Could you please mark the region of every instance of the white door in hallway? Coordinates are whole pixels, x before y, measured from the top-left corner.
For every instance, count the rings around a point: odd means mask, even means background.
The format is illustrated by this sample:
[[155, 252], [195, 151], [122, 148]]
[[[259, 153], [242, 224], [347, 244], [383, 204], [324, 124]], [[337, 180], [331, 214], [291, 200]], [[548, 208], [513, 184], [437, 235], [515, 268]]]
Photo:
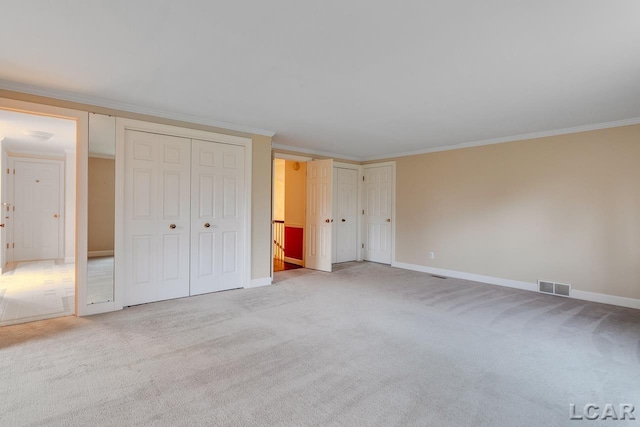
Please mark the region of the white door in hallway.
[[190, 291], [192, 295], [242, 287], [244, 279], [245, 205], [244, 160], [244, 147], [233, 145], [192, 140], [191, 204], [191, 280]]
[[190, 139], [136, 131], [125, 130], [125, 202], [124, 233], [125, 237], [124, 254], [126, 284], [124, 294], [124, 305], [132, 305], [181, 297], [189, 296], [190, 180]]
[[305, 264], [307, 268], [331, 272], [332, 268], [332, 188], [333, 159], [307, 161], [307, 201], [306, 224], [306, 257]]
[[393, 187], [392, 166], [382, 166], [364, 168], [363, 197], [363, 225], [364, 231], [363, 235], [364, 243], [363, 256], [364, 260], [387, 264], [391, 264], [392, 214], [392, 197]]
[[15, 211], [8, 213], [14, 217], [14, 261], [55, 259], [59, 257], [59, 246], [61, 235], [60, 225], [62, 220], [60, 215], [61, 203], [60, 199], [62, 170], [60, 162], [49, 162], [21, 161], [15, 160], [14, 165], [15, 172], [14, 187], [14, 201]]
[[336, 204], [335, 208], [334, 223], [334, 261], [338, 263], [357, 260], [357, 220], [358, 208], [357, 204], [358, 198], [358, 171], [355, 169], [335, 168], [335, 182], [334, 187], [336, 194], [334, 199]]

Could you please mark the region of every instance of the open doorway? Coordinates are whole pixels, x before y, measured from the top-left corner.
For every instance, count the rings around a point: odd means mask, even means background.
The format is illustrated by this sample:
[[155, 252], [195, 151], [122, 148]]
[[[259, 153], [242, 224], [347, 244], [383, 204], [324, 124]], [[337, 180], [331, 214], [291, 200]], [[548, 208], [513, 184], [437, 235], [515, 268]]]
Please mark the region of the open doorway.
[[305, 267], [304, 247], [305, 243], [306, 162], [279, 158], [275, 158], [273, 162], [274, 172], [273, 234], [274, 272]]
[[2, 213], [0, 229], [0, 326], [75, 314], [76, 270], [75, 262], [76, 162], [76, 120], [67, 119], [0, 108], [0, 140], [1, 164], [0, 199]]
[[361, 240], [359, 207], [360, 181], [362, 174], [361, 166], [339, 162], [329, 159], [320, 160], [285, 154], [275, 154], [273, 166], [273, 233], [274, 273], [291, 267], [287, 264], [331, 272], [333, 264], [358, 260], [362, 260], [361, 249], [364, 245]]

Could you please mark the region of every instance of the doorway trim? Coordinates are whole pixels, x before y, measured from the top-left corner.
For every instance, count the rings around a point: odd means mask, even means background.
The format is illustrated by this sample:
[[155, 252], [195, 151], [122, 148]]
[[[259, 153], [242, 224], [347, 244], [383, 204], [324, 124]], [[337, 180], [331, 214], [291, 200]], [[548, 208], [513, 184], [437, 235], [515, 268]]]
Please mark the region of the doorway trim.
[[[84, 309], [86, 304], [81, 304], [80, 301], [86, 301], [87, 266], [88, 206], [87, 198], [88, 188], [88, 112], [53, 106], [9, 99], [0, 97], [0, 109], [23, 113], [40, 115], [72, 120], [76, 122], [76, 160], [75, 164], [76, 186], [75, 215], [75, 301], [74, 315], [79, 316], [85, 315]], [[67, 211], [67, 215], [74, 214]]]

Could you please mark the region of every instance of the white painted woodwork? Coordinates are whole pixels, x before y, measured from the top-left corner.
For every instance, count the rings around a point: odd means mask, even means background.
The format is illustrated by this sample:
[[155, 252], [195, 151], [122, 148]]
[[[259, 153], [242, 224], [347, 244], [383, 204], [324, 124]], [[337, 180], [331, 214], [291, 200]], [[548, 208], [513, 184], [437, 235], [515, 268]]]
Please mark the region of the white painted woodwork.
[[6, 264], [13, 261], [13, 250], [8, 248], [10, 242], [12, 242], [12, 238], [13, 220], [13, 215], [10, 211], [12, 207], [10, 201], [14, 198], [9, 192], [9, 184], [10, 174], [4, 172], [8, 170], [8, 161], [6, 149], [3, 145], [3, 141], [0, 139], [0, 223], [5, 224], [0, 229], [0, 274], [4, 273]]
[[234, 145], [192, 140], [191, 195], [191, 258], [190, 291], [192, 295], [243, 287], [245, 241], [244, 170], [244, 147]]
[[307, 268], [331, 272], [332, 266], [332, 188], [333, 159], [307, 161], [307, 201], [306, 224], [306, 257], [305, 264]]
[[185, 138], [128, 130], [125, 135], [125, 204], [124, 233], [126, 241], [124, 247], [124, 258], [127, 284], [124, 295], [124, 306], [181, 297], [189, 295], [190, 181], [190, 140]]
[[364, 243], [363, 256], [364, 260], [387, 264], [391, 264], [392, 242], [392, 197], [393, 185], [392, 166], [364, 168], [363, 199], [363, 207], [364, 211], [363, 220], [364, 231], [363, 235]]
[[358, 172], [356, 169], [334, 168], [334, 185], [335, 193], [334, 200], [335, 204], [334, 209], [334, 238], [333, 242], [334, 258], [334, 262], [340, 263], [342, 262], [353, 261], [357, 259], [357, 247], [358, 243], [357, 239], [358, 201]]
[[61, 185], [61, 169], [60, 162], [54, 162], [50, 163], [43, 160], [36, 161], [16, 160], [14, 164], [15, 171], [14, 184], [14, 238], [15, 242], [14, 261], [55, 259], [59, 257], [59, 252], [61, 215], [60, 197]]

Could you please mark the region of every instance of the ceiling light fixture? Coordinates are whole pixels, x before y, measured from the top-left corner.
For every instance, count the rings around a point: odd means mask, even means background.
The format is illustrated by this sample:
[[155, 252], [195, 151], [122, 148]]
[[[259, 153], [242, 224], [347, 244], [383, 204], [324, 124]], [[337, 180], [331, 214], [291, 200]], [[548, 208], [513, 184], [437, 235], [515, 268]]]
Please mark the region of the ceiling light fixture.
[[29, 136], [45, 141], [51, 138], [54, 134], [52, 133], [41, 131], [25, 130], [23, 133], [28, 136]]

